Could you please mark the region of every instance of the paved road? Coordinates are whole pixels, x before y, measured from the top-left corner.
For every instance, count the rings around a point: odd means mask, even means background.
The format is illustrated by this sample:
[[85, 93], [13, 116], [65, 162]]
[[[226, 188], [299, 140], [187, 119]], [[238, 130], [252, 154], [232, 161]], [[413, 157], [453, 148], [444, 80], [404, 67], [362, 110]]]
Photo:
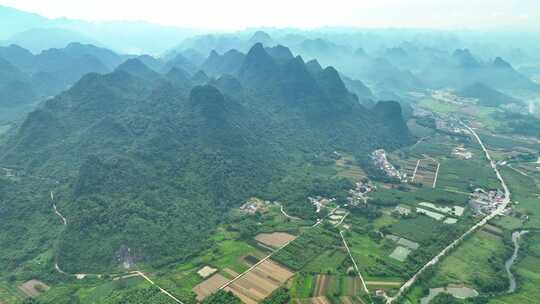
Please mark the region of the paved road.
[[139, 271], [136, 271], [132, 273], [140, 276], [150, 283], [151, 284], [155, 286], [163, 293], [172, 299], [176, 302], [181, 304], [185, 304], [184, 303], [167, 291], [159, 286], [154, 281], [149, 278], [143, 273]]
[[[224, 284], [219, 288], [220, 290], [225, 288], [245, 275], [267, 260], [269, 259], [275, 254], [287, 246], [295, 240], [300, 237], [301, 237], [301, 233], [298, 237], [288, 242], [274, 251], [272, 252], [264, 258], [259, 261], [248, 269], [237, 276], [231, 280]], [[333, 214], [340, 207], [338, 204], [338, 206], [331, 210], [326, 217], [322, 219], [317, 221], [311, 228], [313, 228], [321, 224], [324, 220], [326, 218]]]
[[498, 215], [502, 214], [510, 202], [511, 194], [497, 167], [496, 163], [490, 156], [489, 152], [476, 132], [471, 128], [462, 122], [463, 126], [470, 132], [480, 145], [486, 156], [500, 183], [503, 188], [505, 195], [503, 200], [497, 209], [485, 217], [483, 219], [468, 230], [461, 236], [445, 248], [431, 260], [427, 263], [399, 289], [398, 293], [393, 297], [386, 297], [386, 303], [390, 304], [397, 300], [401, 296], [409, 289], [428, 268], [436, 264], [451, 250], [457, 246], [469, 235]]
[[354, 259], [347, 243], [343, 235], [343, 233], [344, 232], [340, 231], [340, 235], [342, 239], [344, 245], [349, 255], [355, 269], [361, 281], [362, 285], [363, 288], [367, 295], [368, 293], [369, 295], [369, 291], [367, 287], [364, 279]]
[[291, 216], [286, 213], [284, 209], [283, 205], [280, 204], [280, 209], [282, 214], [286, 217], [293, 220], [301, 220], [300, 218]]

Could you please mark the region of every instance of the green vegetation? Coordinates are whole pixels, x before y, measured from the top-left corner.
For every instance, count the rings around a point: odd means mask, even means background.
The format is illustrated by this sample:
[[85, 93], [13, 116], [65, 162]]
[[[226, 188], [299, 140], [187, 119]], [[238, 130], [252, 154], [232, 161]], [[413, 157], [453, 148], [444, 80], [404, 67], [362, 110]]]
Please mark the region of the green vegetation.
[[[290, 214], [314, 221], [316, 217], [313, 206], [306, 200], [307, 196], [319, 195], [344, 200], [352, 184], [349, 179], [335, 176], [335, 160], [326, 156], [337, 150], [349, 155], [364, 154], [377, 147], [392, 149], [408, 144], [412, 139], [402, 118], [400, 105], [395, 102], [381, 102], [371, 109], [364, 108], [346, 89], [337, 71], [330, 67], [314, 74], [306, 70], [305, 63], [298, 59], [276, 62], [258, 43], [235, 67], [240, 70], [237, 81], [249, 91], [231, 93], [227, 80], [216, 81], [213, 85], [197, 85], [200, 79], [170, 79], [153, 71], [138, 59], [130, 59], [110, 74], [88, 74], [66, 91], [29, 114], [21, 125], [4, 135], [0, 149], [0, 164], [18, 169], [26, 177], [20, 180], [20, 192], [1, 195], [0, 209], [9, 208], [0, 224], [0, 246], [7, 249], [0, 259], [0, 269], [9, 273], [23, 263], [52, 248], [54, 260], [68, 273], [120, 273], [122, 263], [133, 263], [154, 269], [187, 263], [200, 253], [214, 247], [212, 236], [217, 226], [236, 220], [226, 216], [251, 196], [282, 202]], [[256, 233], [257, 222], [250, 219], [232, 225], [244, 240]], [[55, 203], [69, 223], [63, 227], [53, 212], [49, 195], [51, 191], [55, 193]], [[21, 217], [31, 221], [31, 226], [20, 224]], [[35, 187], [34, 179], [48, 181]], [[321, 170], [332, 166], [334, 170], [322, 174]], [[15, 234], [24, 242], [10, 239]], [[260, 69], [261, 61], [266, 68]]]
[[439, 221], [437, 221], [425, 215], [419, 215], [414, 217], [401, 219], [398, 223], [392, 225], [387, 228], [390, 233], [421, 243], [426, 243], [437, 236], [440, 230], [447, 227]]
[[[143, 304], [147, 303], [164, 304], [171, 304], [176, 303], [175, 301], [164, 294], [158, 288], [154, 287], [147, 287], [149, 288], [137, 289], [133, 290], [128, 293], [114, 292], [104, 301], [101, 303], [108, 304]], [[239, 302], [220, 302], [223, 303], [241, 303]]]
[[241, 304], [242, 302], [235, 296], [230, 292], [223, 291], [219, 291], [215, 293], [206, 298], [203, 302], [203, 304]]
[[309, 229], [303, 234], [286, 247], [273, 256], [273, 259], [294, 270], [299, 270], [304, 268], [309, 263], [327, 250], [332, 249], [339, 245], [339, 236], [336, 232], [317, 227], [318, 228]]
[[488, 293], [501, 291], [506, 289], [508, 282], [504, 266], [504, 262], [510, 251], [504, 244], [501, 238], [487, 232], [479, 231], [472, 236], [465, 242], [442, 261], [438, 267], [435, 275], [430, 284], [434, 287], [446, 286], [449, 284], [465, 284], [474, 288], [479, 291]]
[[309, 273], [324, 273], [328, 274], [346, 270], [347, 269], [343, 269], [343, 265], [349, 262], [347, 253], [341, 249], [334, 250], [329, 250], [324, 252], [317, 256], [308, 263], [302, 270]]
[[309, 274], [302, 272], [298, 272], [293, 279], [292, 285], [290, 289], [290, 293], [292, 298], [307, 298], [311, 297], [313, 290], [315, 282], [315, 278], [313, 274]]
[[261, 302], [261, 304], [286, 304], [290, 303], [291, 298], [287, 289], [283, 287], [281, 287], [276, 290], [268, 297]]
[[458, 112], [460, 108], [458, 105], [447, 103], [433, 99], [429, 98], [422, 100], [418, 102], [418, 105], [424, 108], [426, 108], [434, 112], [441, 114], [446, 114]]

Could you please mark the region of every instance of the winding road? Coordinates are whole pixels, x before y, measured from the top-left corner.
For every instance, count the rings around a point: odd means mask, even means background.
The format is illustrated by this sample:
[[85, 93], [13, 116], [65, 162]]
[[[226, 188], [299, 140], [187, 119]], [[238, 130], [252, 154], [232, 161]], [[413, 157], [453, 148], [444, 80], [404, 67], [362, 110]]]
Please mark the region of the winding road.
[[473, 226], [458, 238], [451, 243], [438, 254], [428, 262], [412, 277], [408, 281], [402, 285], [397, 294], [393, 297], [386, 297], [386, 303], [390, 304], [394, 302], [406, 292], [428, 268], [436, 264], [451, 250], [460, 244], [465, 238], [497, 216], [502, 214], [509, 204], [510, 200], [511, 194], [497, 167], [496, 163], [490, 156], [489, 152], [476, 132], [470, 127], [462, 122], [461, 123], [473, 136], [477, 140], [496, 175], [504, 191], [505, 195], [503, 200], [497, 208], [491, 213], [485, 217], [479, 222]]
[[[132, 271], [134, 272], [129, 272], [124, 275], [112, 279], [117, 280], [136, 276], [140, 276], [152, 285], [159, 289], [163, 293], [177, 303], [185, 304], [169, 292], [164, 289], [158, 285], [141, 271]], [[83, 273], [73, 274], [67, 273], [61, 269], [57, 261], [56, 260], [55, 265], [56, 271], [64, 275], [73, 276], [79, 279], [85, 278], [87, 276], [95, 276], [99, 278], [103, 276], [100, 274], [89, 274]], [[53, 205], [53, 208], [56, 215], [61, 218], [63, 225], [67, 227], [67, 219], [61, 214], [57, 208], [56, 204], [54, 202], [54, 194], [51, 190], [50, 194], [50, 198]]]

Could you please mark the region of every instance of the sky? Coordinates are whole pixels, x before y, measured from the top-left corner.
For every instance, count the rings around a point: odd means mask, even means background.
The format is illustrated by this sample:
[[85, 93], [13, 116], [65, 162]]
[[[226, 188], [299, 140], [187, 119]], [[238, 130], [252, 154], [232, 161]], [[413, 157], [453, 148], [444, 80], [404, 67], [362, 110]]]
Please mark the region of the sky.
[[305, 29], [327, 26], [347, 26], [369, 28], [387, 28], [391, 27], [461, 29], [540, 30], [540, 0], [312, 0], [219, 0], [215, 1], [207, 0], [150, 0], [0, 0], [0, 4], [39, 14], [52, 18], [64, 17], [94, 21], [117, 20], [142, 20], [165, 25], [220, 30], [240, 30], [251, 27], [293, 27]]

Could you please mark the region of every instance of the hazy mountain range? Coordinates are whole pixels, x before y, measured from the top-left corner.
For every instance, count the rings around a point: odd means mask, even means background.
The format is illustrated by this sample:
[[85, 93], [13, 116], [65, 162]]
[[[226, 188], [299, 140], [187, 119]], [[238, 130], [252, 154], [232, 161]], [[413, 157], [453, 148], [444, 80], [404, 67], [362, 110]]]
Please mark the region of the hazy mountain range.
[[[207, 246], [204, 240], [221, 219], [217, 216], [255, 194], [290, 201], [289, 209], [293, 214], [307, 207], [296, 191], [289, 193], [291, 178], [308, 193], [318, 193], [327, 187], [336, 187], [337, 180], [319, 179], [302, 171], [305, 162], [338, 149], [360, 155], [377, 148], [393, 149], [411, 142], [412, 138], [402, 116], [400, 105], [391, 101], [378, 103], [371, 109], [362, 106], [355, 95], [348, 91], [337, 70], [305, 63], [301, 56], [293, 57], [286, 47], [266, 49], [258, 42], [245, 55], [221, 57], [225, 63], [211, 55], [204, 65], [209, 73], [227, 66], [231, 73], [211, 78], [204, 72], [187, 73], [174, 59], [162, 65], [168, 69], [154, 71], [137, 58], [131, 58], [117, 66], [112, 72], [86, 74], [69, 89], [48, 100], [5, 136], [0, 157], [0, 164], [44, 179], [59, 182], [60, 188], [54, 186], [58, 203], [70, 219], [70, 224], [61, 238], [58, 261], [67, 272], [100, 271], [119, 264], [114, 257], [124, 247], [130, 248], [136, 259], [158, 265], [185, 258]], [[87, 46], [96, 58], [114, 64], [118, 58], [103, 50]], [[30, 210], [8, 209], [2, 217], [15, 218]], [[16, 193], [34, 185], [28, 180], [12, 186]], [[72, 45], [60, 52], [64, 55], [74, 48], [81, 52], [84, 46]], [[5, 268], [14, 257], [6, 254], [0, 260]], [[17, 244], [26, 250], [35, 250], [24, 244]]]

